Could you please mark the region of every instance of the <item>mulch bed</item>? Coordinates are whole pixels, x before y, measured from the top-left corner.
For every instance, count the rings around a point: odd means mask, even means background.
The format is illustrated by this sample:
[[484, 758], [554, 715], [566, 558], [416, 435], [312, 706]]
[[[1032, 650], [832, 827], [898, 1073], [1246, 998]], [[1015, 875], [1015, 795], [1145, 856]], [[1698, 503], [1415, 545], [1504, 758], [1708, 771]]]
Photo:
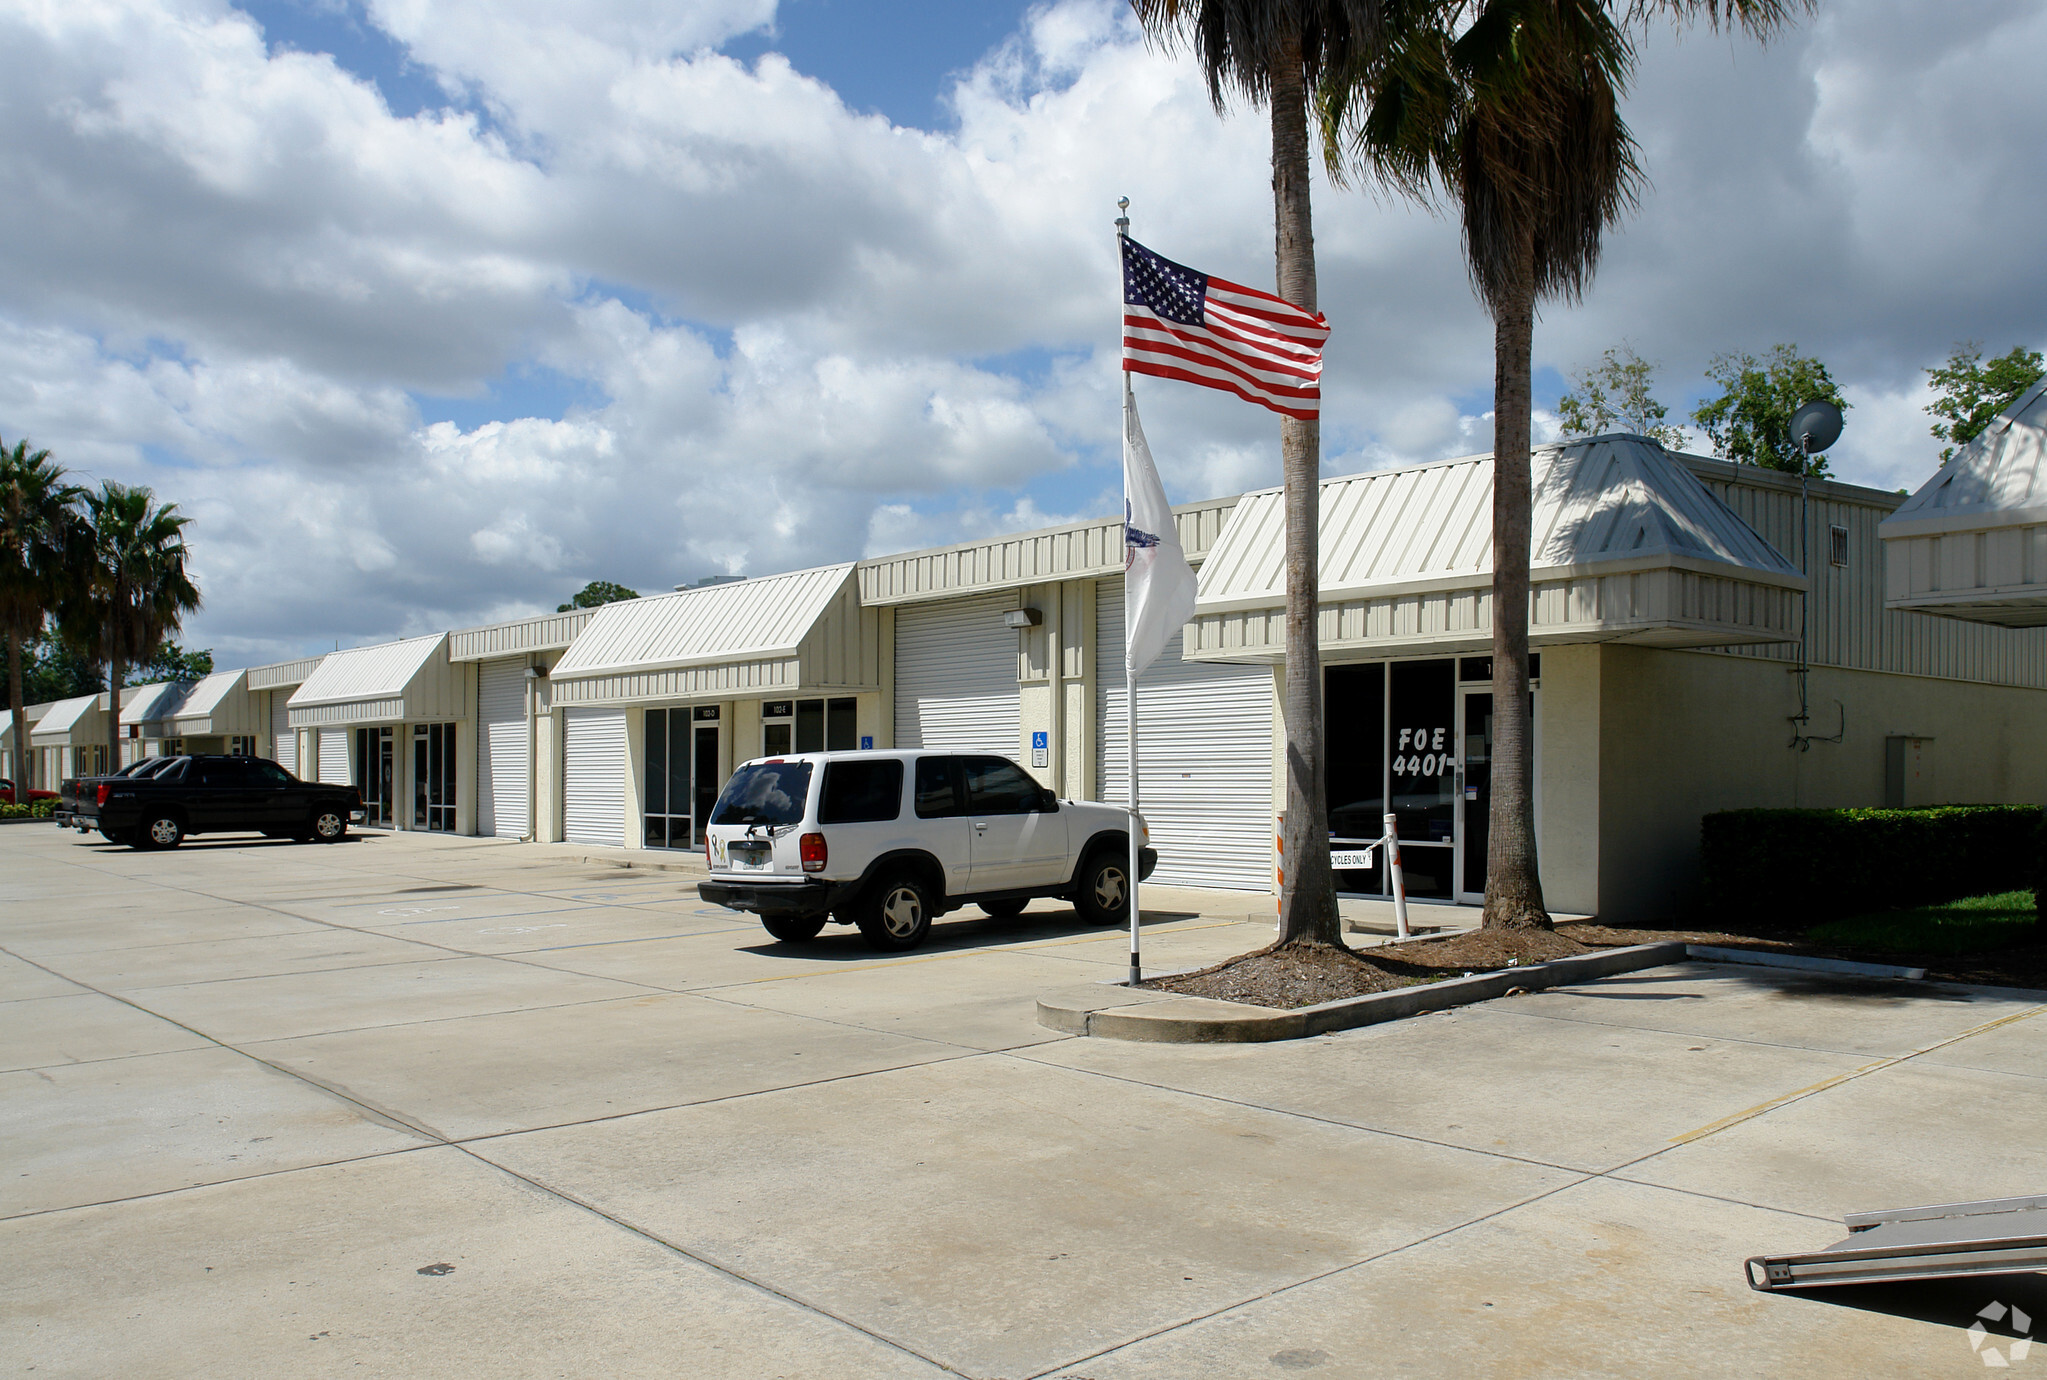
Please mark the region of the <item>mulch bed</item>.
[[1588, 952], [1591, 947], [1555, 931], [1475, 931], [1439, 940], [1415, 941], [1360, 950], [1321, 944], [1277, 944], [1198, 971], [1148, 980], [1146, 988], [1288, 1010], [1473, 973], [1508, 968]]
[[1473, 973], [1495, 971], [1602, 949], [1668, 941], [1754, 949], [1926, 969], [1929, 979], [1968, 984], [2047, 990], [2047, 939], [2027, 945], [1968, 955], [1918, 955], [1833, 948], [1803, 942], [1802, 931], [1750, 925], [1738, 931], [1616, 927], [1585, 921], [1565, 923], [1553, 931], [1473, 931], [1438, 940], [1421, 940], [1357, 950], [1322, 944], [1273, 945], [1197, 971], [1145, 981], [1146, 988], [1286, 1010]]

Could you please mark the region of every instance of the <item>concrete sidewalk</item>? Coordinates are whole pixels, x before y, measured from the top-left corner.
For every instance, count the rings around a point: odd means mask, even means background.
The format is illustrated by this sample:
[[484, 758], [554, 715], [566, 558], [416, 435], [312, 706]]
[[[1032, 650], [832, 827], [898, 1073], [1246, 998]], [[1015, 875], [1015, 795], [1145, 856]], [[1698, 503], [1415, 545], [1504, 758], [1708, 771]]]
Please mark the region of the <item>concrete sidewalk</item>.
[[[2041, 1191], [2047, 1170], [2034, 1129], [2047, 1119], [2047, 996], [1684, 964], [1283, 1046], [1145, 1046], [1061, 1037], [1035, 1024], [1038, 991], [1122, 972], [1128, 942], [1042, 902], [1010, 922], [956, 913], [915, 954], [880, 956], [836, 926], [813, 946], [774, 945], [751, 920], [698, 902], [689, 872], [620, 868], [495, 841], [384, 834], [336, 847], [203, 839], [171, 854], [138, 854], [52, 829], [0, 830], [0, 1248], [9, 1262], [0, 1361], [42, 1375], [561, 1375], [1086, 1377], [1981, 1373], [1964, 1328], [1994, 1298], [2047, 1319], [2040, 1279], [1780, 1298], [1745, 1288], [1744, 1256], [1827, 1244], [1847, 1210]], [[1192, 967], [1270, 942], [1268, 897], [1147, 889], [1146, 966]]]

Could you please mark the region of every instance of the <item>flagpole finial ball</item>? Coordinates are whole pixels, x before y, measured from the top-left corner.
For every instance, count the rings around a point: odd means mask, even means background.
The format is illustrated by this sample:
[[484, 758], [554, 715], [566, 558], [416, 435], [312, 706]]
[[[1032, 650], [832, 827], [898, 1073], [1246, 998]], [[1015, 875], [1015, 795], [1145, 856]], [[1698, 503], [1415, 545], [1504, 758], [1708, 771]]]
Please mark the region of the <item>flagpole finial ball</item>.
[[1115, 223], [1119, 235], [1127, 235], [1130, 222], [1127, 213], [1130, 202], [1128, 197], [1120, 197], [1117, 203], [1118, 208], [1121, 213]]
[[1117, 204], [1119, 211], [1127, 213], [1130, 203], [1129, 198], [1125, 197], [1118, 198]]

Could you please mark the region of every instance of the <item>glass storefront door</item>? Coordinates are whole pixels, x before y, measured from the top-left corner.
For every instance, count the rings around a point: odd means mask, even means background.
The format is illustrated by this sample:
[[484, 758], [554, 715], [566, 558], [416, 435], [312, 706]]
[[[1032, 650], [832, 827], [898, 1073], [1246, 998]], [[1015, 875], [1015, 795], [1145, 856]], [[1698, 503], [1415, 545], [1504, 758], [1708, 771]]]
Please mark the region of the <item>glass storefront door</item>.
[[367, 824], [388, 826], [392, 821], [394, 765], [393, 730], [389, 727], [355, 729], [355, 783], [363, 796]]
[[454, 832], [456, 828], [457, 770], [456, 725], [452, 723], [414, 725], [413, 827], [433, 832]]
[[[1484, 895], [1493, 731], [1490, 659], [1469, 657], [1331, 666], [1325, 668], [1326, 777], [1333, 851], [1358, 851], [1384, 834], [1383, 817], [1390, 803], [1400, 835], [1405, 890], [1410, 898], [1481, 903]], [[1381, 896], [1391, 894], [1381, 852], [1373, 853], [1371, 868], [1337, 870], [1338, 891], [1348, 895]]]
[[796, 753], [858, 749], [857, 699], [850, 697], [765, 701], [762, 706], [762, 755], [770, 757]]
[[719, 752], [719, 709], [716, 705], [646, 710], [643, 767], [643, 836], [645, 848], [689, 849], [702, 844], [702, 829], [722, 784], [718, 776]]

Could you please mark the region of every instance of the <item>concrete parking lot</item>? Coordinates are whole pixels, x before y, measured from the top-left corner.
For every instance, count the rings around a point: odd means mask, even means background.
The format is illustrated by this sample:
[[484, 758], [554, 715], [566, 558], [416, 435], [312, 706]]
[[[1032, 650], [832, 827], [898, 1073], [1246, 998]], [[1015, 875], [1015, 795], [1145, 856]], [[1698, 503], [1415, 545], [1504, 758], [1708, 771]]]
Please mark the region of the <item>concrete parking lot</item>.
[[[1005, 923], [956, 912], [916, 954], [881, 957], [838, 926], [813, 946], [776, 946], [748, 919], [700, 903], [690, 871], [627, 870], [501, 841], [376, 834], [331, 847], [203, 838], [171, 854], [140, 854], [41, 825], [0, 827], [0, 1259], [6, 1260], [0, 1359], [12, 1373], [245, 1376], [1135, 1377], [1465, 1375], [1965, 1375], [1985, 1369], [1964, 1328], [1993, 1299], [2047, 1320], [2041, 1277], [1779, 1298], [1745, 1287], [1744, 1257], [1829, 1244], [1845, 1211], [2047, 1191], [2047, 995], [1779, 976], [1760, 969], [1685, 964], [1318, 1039], [1272, 1046], [1153, 1046], [1057, 1036], [1034, 1022], [1038, 991], [1122, 972], [1126, 944], [1046, 902]], [[1268, 898], [1151, 889], [1147, 963], [1191, 967], [1269, 940]]]

